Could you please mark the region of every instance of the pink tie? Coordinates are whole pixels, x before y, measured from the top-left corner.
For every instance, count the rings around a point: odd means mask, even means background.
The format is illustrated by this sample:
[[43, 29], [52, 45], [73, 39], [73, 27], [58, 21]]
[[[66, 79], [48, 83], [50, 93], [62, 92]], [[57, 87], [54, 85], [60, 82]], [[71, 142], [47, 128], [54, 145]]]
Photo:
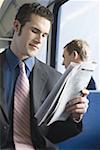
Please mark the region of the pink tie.
[[14, 101], [14, 115], [13, 122], [14, 120], [13, 124], [14, 126], [13, 125], [14, 141], [16, 150], [34, 150], [31, 139], [30, 124], [30, 106], [29, 89], [29, 81], [26, 74], [25, 67], [25, 65], [22, 61], [19, 63], [20, 73], [16, 82], [15, 88]]

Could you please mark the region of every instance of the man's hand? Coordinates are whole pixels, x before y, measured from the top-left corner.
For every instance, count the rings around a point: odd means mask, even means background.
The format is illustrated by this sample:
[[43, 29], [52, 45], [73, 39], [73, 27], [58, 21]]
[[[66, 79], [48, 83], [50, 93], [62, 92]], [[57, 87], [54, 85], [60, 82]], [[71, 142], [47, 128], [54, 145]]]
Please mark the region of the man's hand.
[[79, 122], [82, 118], [84, 114], [84, 112], [85, 114], [88, 108], [88, 105], [89, 101], [86, 97], [89, 93], [89, 91], [85, 89], [83, 90], [82, 91], [82, 96], [77, 97], [69, 101], [66, 106], [66, 110], [72, 117], [75, 122]]

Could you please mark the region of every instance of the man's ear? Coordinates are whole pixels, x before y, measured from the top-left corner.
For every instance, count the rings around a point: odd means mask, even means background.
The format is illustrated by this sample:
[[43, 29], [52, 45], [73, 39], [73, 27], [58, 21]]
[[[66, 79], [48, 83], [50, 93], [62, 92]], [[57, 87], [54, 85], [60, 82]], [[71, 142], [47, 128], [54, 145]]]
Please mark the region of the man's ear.
[[77, 60], [79, 56], [80, 55], [76, 52], [78, 51], [73, 51], [74, 59]]
[[18, 32], [19, 33], [21, 25], [19, 21], [17, 20], [15, 20], [13, 24], [14, 31]]

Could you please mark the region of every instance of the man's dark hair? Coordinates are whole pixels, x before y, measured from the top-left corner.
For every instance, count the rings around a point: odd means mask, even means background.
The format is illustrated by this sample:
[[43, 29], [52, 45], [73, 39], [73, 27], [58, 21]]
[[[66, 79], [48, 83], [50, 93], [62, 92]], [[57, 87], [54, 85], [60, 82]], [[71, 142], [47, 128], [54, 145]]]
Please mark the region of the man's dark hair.
[[88, 58], [87, 54], [89, 50], [89, 46], [87, 42], [83, 40], [79, 39], [75, 39], [73, 40], [66, 45], [65, 44], [64, 49], [66, 49], [70, 55], [73, 51], [76, 51], [79, 55], [82, 61], [87, 60], [87, 56]]
[[40, 3], [26, 3], [22, 5], [19, 9], [16, 15], [15, 19], [19, 21], [21, 25], [20, 31], [19, 35], [21, 32], [21, 30], [23, 26], [24, 26], [26, 22], [31, 21], [31, 15], [33, 14], [38, 15], [45, 18], [51, 22], [52, 24], [53, 22], [53, 18], [54, 20], [52, 12], [46, 7], [41, 5]]
[[31, 20], [31, 15], [34, 14], [38, 15], [47, 19], [52, 23], [53, 21], [53, 15], [50, 10], [46, 7], [41, 5], [42, 4], [36, 3], [26, 3], [22, 5], [19, 9], [17, 14], [16, 15], [15, 19], [16, 19], [22, 24], [20, 25], [25, 25], [25, 23]]

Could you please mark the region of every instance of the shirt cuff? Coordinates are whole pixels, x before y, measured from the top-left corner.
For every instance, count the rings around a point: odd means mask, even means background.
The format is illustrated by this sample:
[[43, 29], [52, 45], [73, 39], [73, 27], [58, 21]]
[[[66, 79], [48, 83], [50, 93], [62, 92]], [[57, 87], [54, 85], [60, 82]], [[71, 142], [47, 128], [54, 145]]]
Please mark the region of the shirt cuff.
[[81, 121], [83, 117], [82, 116], [78, 118], [73, 118], [73, 121], [76, 123], [82, 122]]

